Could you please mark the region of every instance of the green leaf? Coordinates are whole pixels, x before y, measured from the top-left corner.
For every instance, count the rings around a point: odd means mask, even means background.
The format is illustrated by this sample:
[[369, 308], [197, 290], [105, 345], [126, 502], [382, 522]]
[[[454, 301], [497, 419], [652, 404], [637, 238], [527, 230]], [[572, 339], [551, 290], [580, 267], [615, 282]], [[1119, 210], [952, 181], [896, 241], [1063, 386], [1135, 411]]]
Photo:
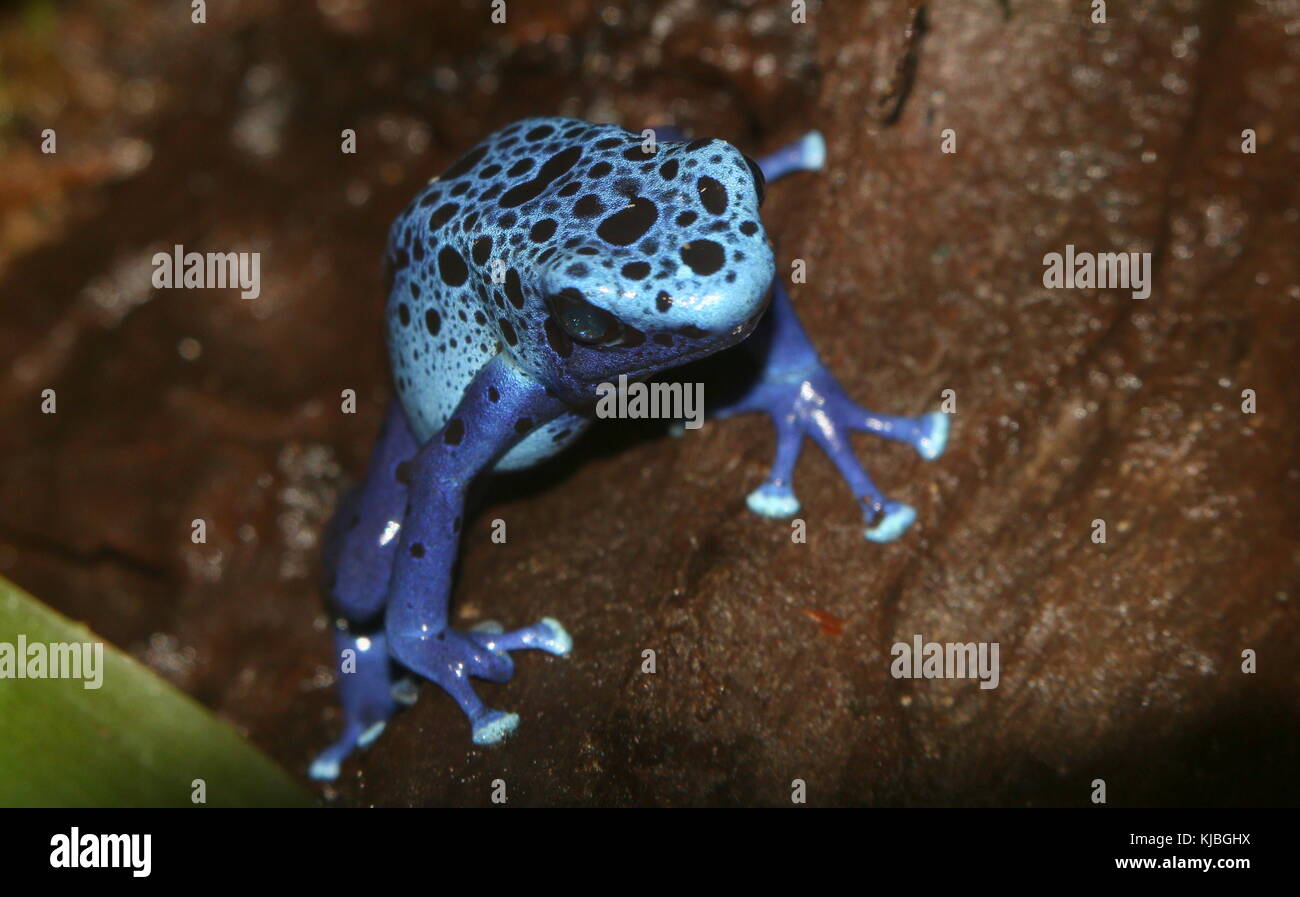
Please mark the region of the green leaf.
[[[313, 796], [291, 779], [282, 769], [205, 708], [126, 655], [0, 577], [0, 806], [103, 807], [144, 806], [302, 806], [313, 804]], [[82, 678], [15, 678], [21, 665], [30, 675], [35, 656], [52, 643], [67, 645], [89, 664], [81, 669]], [[195, 779], [206, 784], [206, 804], [194, 804]], [[86, 674], [96, 670], [101, 686], [91, 689]], [[18, 657], [20, 638], [27, 647], [26, 657]], [[70, 664], [69, 654], [62, 654], [60, 663]], [[53, 669], [47, 656], [45, 675]]]

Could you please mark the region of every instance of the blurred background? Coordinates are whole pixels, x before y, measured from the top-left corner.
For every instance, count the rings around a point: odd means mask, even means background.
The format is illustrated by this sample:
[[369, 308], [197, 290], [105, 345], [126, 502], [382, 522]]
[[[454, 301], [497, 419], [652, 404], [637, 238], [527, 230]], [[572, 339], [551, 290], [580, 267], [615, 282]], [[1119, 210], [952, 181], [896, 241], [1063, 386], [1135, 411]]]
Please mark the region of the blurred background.
[[[0, 6], [0, 573], [103, 636], [224, 717], [297, 777], [339, 730], [327, 615], [316, 586], [319, 535], [341, 488], [361, 477], [388, 395], [379, 263], [389, 223], [419, 187], [488, 132], [525, 115], [565, 115], [641, 128], [667, 122], [760, 155], [816, 127], [828, 140], [827, 169], [772, 185], [763, 213], [783, 273], [802, 258], [809, 275], [791, 294], [817, 347], [855, 400], [887, 414], [920, 414], [954, 389], [958, 411], [947, 456], [928, 466], [903, 446], [862, 438], [858, 451], [882, 489], [919, 509], [919, 525], [888, 547], [865, 543], [858, 511], [826, 458], [808, 450], [797, 473], [809, 542], [746, 511], [743, 498], [766, 475], [773, 437], [760, 417], [712, 424], [679, 440], [631, 423], [602, 426], [571, 456], [501, 487], [465, 531], [454, 620], [561, 618], [577, 642], [569, 661], [521, 654], [513, 682], [479, 688], [488, 703], [522, 714], [517, 736], [490, 752], [473, 747], [460, 710], [432, 686], [322, 796], [341, 805], [486, 804], [497, 777], [517, 804], [789, 804], [791, 779], [806, 780], [810, 804], [1086, 805], [1099, 777], [1112, 805], [1294, 805], [1300, 798], [1300, 417], [1297, 336], [1300, 313], [1300, 8], [1285, 0], [1140, 0], [1108, 3], [1106, 24], [1090, 22], [1091, 3], [1056, 0], [810, 1], [802, 23], [785, 1], [508, 2], [498, 25], [490, 3], [214, 0], [196, 25], [188, 3], [22, 0]], [[153, 289], [151, 256], [180, 243], [191, 251], [260, 251], [262, 291]], [[1043, 289], [1043, 256], [1065, 248], [1153, 253], [1154, 291]], [[891, 644], [925, 640], [999, 642], [1002, 683], [890, 678]], [[492, 518], [508, 521], [509, 542], [490, 542]], [[339, 413], [343, 389], [357, 391], [357, 414]], [[56, 390], [58, 414], [39, 413], [44, 389]], [[658, 673], [640, 673], [643, 650], [657, 651]], [[1256, 390], [1258, 413], [1242, 414], [1242, 389]], [[357, 132], [357, 153], [339, 152], [346, 128]], [[1242, 673], [1242, 651], [1257, 652], [1258, 673]], [[1094, 519], [1107, 521], [1107, 543], [1091, 541]], [[206, 544], [190, 541], [193, 519], [207, 525]], [[41, 153], [44, 130], [56, 131], [57, 153]], [[952, 128], [958, 151], [940, 153], [943, 131]], [[1254, 130], [1257, 152], [1242, 153], [1242, 130]]]

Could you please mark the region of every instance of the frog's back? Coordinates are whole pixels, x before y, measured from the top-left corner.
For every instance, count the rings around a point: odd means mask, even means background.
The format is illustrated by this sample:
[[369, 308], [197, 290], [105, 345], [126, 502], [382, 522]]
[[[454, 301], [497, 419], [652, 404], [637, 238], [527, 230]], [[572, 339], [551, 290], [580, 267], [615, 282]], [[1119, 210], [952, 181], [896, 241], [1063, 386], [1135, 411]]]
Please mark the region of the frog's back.
[[[521, 353], [521, 334], [542, 326], [535, 309], [529, 309], [525, 296], [532, 271], [556, 252], [552, 236], [563, 227], [552, 214], [559, 212], [561, 194], [580, 172], [571, 170], [588, 145], [606, 131], [629, 137], [622, 129], [559, 118], [529, 118], [500, 129], [463, 155], [419, 194], [395, 222], [390, 232], [386, 260], [391, 279], [387, 308], [388, 336], [394, 383], [416, 438], [422, 443], [448, 420], [473, 377], [504, 348], [514, 357]], [[583, 423], [567, 415], [528, 439], [534, 449], [545, 443], [551, 450], [514, 452], [515, 457], [553, 454], [578, 435]]]

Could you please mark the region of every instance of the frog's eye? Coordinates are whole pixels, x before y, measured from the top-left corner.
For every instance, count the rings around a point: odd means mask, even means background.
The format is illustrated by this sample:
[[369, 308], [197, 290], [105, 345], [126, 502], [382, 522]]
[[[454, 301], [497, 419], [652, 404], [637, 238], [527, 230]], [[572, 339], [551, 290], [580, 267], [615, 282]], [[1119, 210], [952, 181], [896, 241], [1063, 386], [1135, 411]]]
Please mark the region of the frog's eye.
[[760, 168], [755, 161], [746, 155], [742, 155], [753, 177], [759, 207], [762, 206], [765, 196], [765, 178]]
[[578, 290], [570, 288], [552, 296], [549, 300], [556, 318], [566, 333], [576, 341], [587, 344], [608, 344], [619, 340], [623, 332], [623, 325], [614, 315], [586, 301]]

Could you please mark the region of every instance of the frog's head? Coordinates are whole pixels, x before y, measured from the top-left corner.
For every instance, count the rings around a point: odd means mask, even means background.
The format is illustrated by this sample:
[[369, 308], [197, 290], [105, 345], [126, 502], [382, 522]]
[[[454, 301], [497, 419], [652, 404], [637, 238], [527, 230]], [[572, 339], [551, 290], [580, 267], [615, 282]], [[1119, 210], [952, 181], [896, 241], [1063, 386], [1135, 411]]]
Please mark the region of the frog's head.
[[661, 143], [649, 152], [639, 136], [611, 127], [607, 138], [590, 140], [576, 179], [560, 186], [551, 250], [539, 253], [533, 266], [528, 314], [534, 321], [516, 353], [526, 365], [569, 402], [594, 399], [596, 387], [623, 374], [637, 380], [734, 345], [751, 333], [763, 312], [774, 271], [773, 255], [758, 215], [765, 185], [757, 165], [723, 140], [705, 140], [688, 143]]

